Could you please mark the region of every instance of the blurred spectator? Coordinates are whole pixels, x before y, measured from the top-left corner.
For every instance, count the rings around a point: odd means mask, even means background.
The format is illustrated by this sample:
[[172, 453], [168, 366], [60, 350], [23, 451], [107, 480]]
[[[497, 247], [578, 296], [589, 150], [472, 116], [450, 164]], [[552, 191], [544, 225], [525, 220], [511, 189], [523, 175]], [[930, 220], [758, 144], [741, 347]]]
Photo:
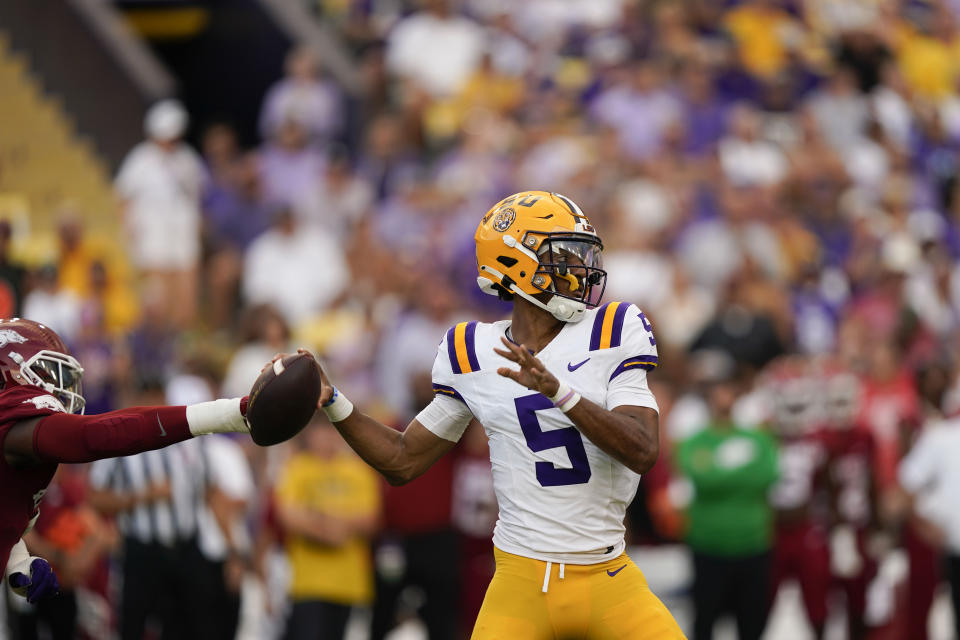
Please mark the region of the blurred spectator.
[[26, 287], [27, 270], [20, 264], [12, 259], [10, 254], [11, 248], [12, 229], [10, 223], [6, 220], [0, 220], [0, 317], [16, 317], [20, 315]]
[[719, 141], [718, 148], [720, 164], [729, 182], [736, 186], [762, 186], [775, 185], [785, 177], [788, 169], [788, 161], [781, 149], [761, 137], [760, 122], [759, 115], [753, 107], [745, 104], [739, 104], [733, 109], [730, 116], [729, 134]]
[[323, 156], [317, 149], [309, 144], [308, 132], [301, 123], [288, 117], [279, 124], [274, 134], [260, 150], [258, 159], [263, 189], [263, 196], [268, 203], [284, 205], [296, 209], [310, 205], [316, 182], [322, 174], [325, 163]]
[[800, 24], [786, 11], [777, 0], [746, 0], [728, 11], [724, 18], [724, 25], [736, 44], [740, 62], [747, 71], [761, 77], [772, 77], [785, 68], [792, 51], [801, 47], [805, 35]]
[[325, 168], [321, 175], [317, 176], [313, 192], [296, 211], [300, 224], [306, 228], [314, 228], [329, 233], [342, 240], [346, 240], [353, 228], [362, 218], [370, 213], [374, 198], [373, 190], [368, 182], [357, 175], [350, 157], [343, 147], [331, 147]]
[[234, 165], [240, 158], [240, 152], [236, 131], [233, 126], [225, 122], [214, 122], [204, 129], [201, 142], [201, 152], [209, 174], [208, 187], [213, 189], [218, 185], [230, 182], [231, 173]]
[[837, 150], [841, 152], [847, 151], [864, 135], [869, 117], [869, 110], [866, 98], [860, 93], [854, 74], [848, 69], [841, 66], [836, 69], [827, 79], [823, 88], [815, 92], [809, 99], [808, 106], [817, 124], [827, 141]]
[[650, 157], [658, 151], [665, 132], [681, 113], [681, 108], [675, 97], [668, 91], [662, 79], [662, 71], [653, 61], [641, 61], [634, 65], [625, 65], [615, 73], [613, 84], [600, 94], [590, 106], [591, 114], [602, 124], [612, 128], [618, 133], [618, 141], [628, 158], [639, 159]]
[[131, 242], [129, 253], [135, 265], [141, 269], [151, 286], [156, 286], [164, 301], [162, 308], [169, 320], [179, 327], [184, 327], [194, 320], [197, 301], [197, 270], [200, 253], [200, 236], [201, 224], [200, 203], [205, 177], [201, 160], [194, 150], [181, 140], [188, 126], [188, 115], [179, 102], [168, 100], [152, 105], [145, 118], [146, 141], [139, 144], [127, 155], [116, 177], [116, 191], [125, 204], [125, 215]]
[[273, 139], [287, 122], [294, 121], [304, 129], [311, 143], [325, 143], [339, 137], [343, 130], [345, 117], [342, 91], [336, 83], [321, 76], [319, 60], [315, 52], [307, 47], [293, 48], [288, 54], [285, 65], [286, 77], [273, 85], [266, 94], [260, 114], [260, 134], [267, 139]]
[[912, 93], [922, 98], [939, 99], [955, 90], [958, 78], [957, 59], [958, 36], [956, 16], [952, 14], [945, 4], [933, 3], [922, 8], [918, 7], [910, 14], [914, 17], [914, 23], [901, 19], [894, 25], [892, 37], [894, 51], [905, 80]]
[[102, 310], [92, 305], [84, 305], [80, 315], [80, 331], [71, 345], [71, 354], [83, 363], [83, 394], [86, 401], [85, 410], [86, 414], [99, 414], [118, 408], [120, 394], [129, 375], [128, 363], [117, 340], [108, 334]]
[[677, 453], [678, 468], [692, 482], [694, 497], [688, 509], [689, 524], [686, 539], [694, 553], [694, 576], [693, 595], [695, 614], [693, 639], [708, 640], [713, 637], [714, 622], [730, 611], [736, 618], [739, 639], [758, 640], [765, 627], [767, 611], [766, 602], [770, 580], [773, 513], [767, 501], [767, 492], [778, 477], [776, 444], [767, 433], [757, 430], [744, 430], [730, 420], [737, 389], [728, 372], [718, 372], [719, 379], [711, 380], [707, 392], [711, 415], [711, 424], [680, 444]]
[[239, 306], [243, 254], [254, 239], [264, 233], [269, 227], [276, 208], [265, 202], [257, 157], [251, 153], [236, 158], [224, 169], [219, 182], [211, 185], [204, 198], [204, 245], [206, 256], [204, 267], [204, 320], [212, 327], [226, 327]]
[[323, 418], [319, 418], [304, 430], [302, 438], [304, 448], [285, 463], [276, 488], [278, 517], [288, 535], [285, 542], [293, 575], [289, 590], [293, 605], [284, 637], [293, 640], [318, 638], [343, 638], [351, 608], [369, 604], [373, 597], [373, 570], [370, 557], [370, 539], [376, 527], [380, 502], [377, 477], [348, 447], [330, 423]]
[[164, 386], [173, 369], [174, 363], [177, 334], [165, 321], [163, 305], [166, 301], [156, 294], [148, 290], [144, 294], [141, 320], [137, 327], [127, 335], [126, 346], [129, 362], [129, 371], [127, 381], [134, 391]]
[[484, 30], [473, 20], [456, 14], [449, 0], [422, 0], [423, 9], [403, 19], [394, 26], [387, 38], [387, 65], [395, 74], [411, 82], [413, 91], [423, 91], [434, 97], [449, 97], [464, 86], [470, 75], [480, 62], [484, 46]]
[[244, 297], [249, 304], [272, 304], [281, 312], [290, 325], [295, 325], [329, 308], [348, 286], [350, 275], [341, 246], [334, 237], [315, 229], [299, 228], [291, 210], [282, 208], [275, 214], [274, 225], [251, 243], [244, 258], [243, 281]]
[[[900, 465], [898, 472], [899, 482], [908, 495], [912, 519], [925, 541], [937, 551], [946, 555], [946, 572], [951, 586], [955, 633], [960, 634], [960, 521], [957, 501], [960, 494], [960, 479], [955, 461], [960, 452], [960, 422], [955, 418], [928, 424]], [[915, 622], [926, 622], [924, 617]]]
[[55, 265], [46, 265], [36, 271], [33, 278], [33, 288], [24, 300], [23, 311], [24, 317], [47, 325], [59, 334], [68, 344], [72, 344], [79, 333], [81, 305], [79, 300], [70, 292], [60, 287], [58, 283], [57, 269]]

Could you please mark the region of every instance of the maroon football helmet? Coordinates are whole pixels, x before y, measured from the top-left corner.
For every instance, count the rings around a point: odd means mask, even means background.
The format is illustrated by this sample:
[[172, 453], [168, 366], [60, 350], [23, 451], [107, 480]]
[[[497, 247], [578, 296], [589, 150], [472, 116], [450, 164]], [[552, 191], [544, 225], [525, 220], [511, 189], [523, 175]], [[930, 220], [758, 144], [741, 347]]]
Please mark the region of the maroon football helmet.
[[32, 320], [15, 318], [0, 320], [0, 383], [4, 389], [14, 385], [32, 385], [44, 389], [61, 403], [65, 411], [71, 413], [82, 413], [85, 405], [81, 387], [82, 368], [77, 360], [70, 355], [62, 339], [51, 329]]

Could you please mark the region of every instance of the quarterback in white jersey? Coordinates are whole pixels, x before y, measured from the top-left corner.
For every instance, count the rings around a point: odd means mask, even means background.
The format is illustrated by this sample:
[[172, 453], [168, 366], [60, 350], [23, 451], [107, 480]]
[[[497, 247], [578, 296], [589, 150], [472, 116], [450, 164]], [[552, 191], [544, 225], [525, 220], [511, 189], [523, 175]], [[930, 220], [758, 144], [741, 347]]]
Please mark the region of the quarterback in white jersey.
[[514, 302], [511, 319], [493, 323], [463, 322], [451, 328], [441, 340], [433, 370], [435, 399], [400, 433], [360, 413], [323, 373], [320, 405], [356, 453], [396, 485], [416, 478], [454, 445], [474, 416], [488, 434], [499, 513], [494, 538], [497, 567], [473, 631], [473, 639], [643, 639], [684, 637], [672, 616], [648, 588], [642, 573], [624, 552], [624, 516], [642, 474], [655, 463], [659, 450], [657, 405], [645, 377], [658, 364], [655, 337], [642, 311], [627, 302], [610, 302], [597, 308], [607, 276], [601, 265], [602, 242], [579, 206], [560, 194], [529, 190], [504, 199], [484, 215], [476, 234], [478, 284], [486, 292]]

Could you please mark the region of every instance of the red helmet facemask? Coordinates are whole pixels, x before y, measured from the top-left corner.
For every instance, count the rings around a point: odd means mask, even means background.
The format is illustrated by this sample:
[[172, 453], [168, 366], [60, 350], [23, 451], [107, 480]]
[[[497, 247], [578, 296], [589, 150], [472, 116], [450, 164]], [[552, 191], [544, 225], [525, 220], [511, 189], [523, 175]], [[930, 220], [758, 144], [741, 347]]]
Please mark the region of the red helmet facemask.
[[70, 355], [64, 343], [54, 331], [44, 325], [30, 320], [16, 318], [0, 320], [0, 376], [4, 389], [14, 385], [32, 385], [44, 390], [60, 402], [66, 413], [83, 413], [85, 401], [82, 395], [81, 381], [83, 370], [78, 361]]

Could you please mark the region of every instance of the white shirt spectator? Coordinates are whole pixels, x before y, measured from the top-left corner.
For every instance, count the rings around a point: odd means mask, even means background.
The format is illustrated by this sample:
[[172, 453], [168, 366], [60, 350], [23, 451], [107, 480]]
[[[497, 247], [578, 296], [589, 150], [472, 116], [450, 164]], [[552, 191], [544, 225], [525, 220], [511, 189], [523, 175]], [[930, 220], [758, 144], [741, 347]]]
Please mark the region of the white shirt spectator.
[[201, 159], [194, 150], [184, 143], [176, 143], [172, 150], [166, 150], [154, 142], [146, 141], [135, 146], [123, 161], [115, 185], [118, 195], [128, 202], [126, 220], [131, 237], [130, 256], [137, 266], [143, 269], [164, 270], [187, 270], [194, 267], [199, 257], [201, 221], [200, 200], [206, 176]]
[[772, 185], [780, 182], [786, 175], [788, 168], [788, 160], [782, 150], [775, 144], [763, 139], [750, 140], [734, 137], [726, 137], [719, 142], [718, 149], [721, 167], [730, 182], [737, 185]]
[[395, 73], [413, 81], [435, 97], [445, 97], [453, 95], [463, 86], [480, 62], [485, 46], [484, 29], [470, 19], [454, 15], [442, 16], [432, 13], [420, 12], [400, 21], [388, 35], [386, 58], [388, 67]]
[[[240, 445], [225, 435], [213, 435], [201, 439], [208, 465], [209, 484], [223, 492], [231, 501], [248, 503], [253, 499], [255, 492], [255, 485], [250, 466]], [[229, 550], [226, 538], [210, 508], [205, 505], [200, 512], [198, 519], [198, 545], [204, 557], [212, 561], [222, 561], [227, 557]], [[235, 551], [249, 552], [252, 546], [249, 534], [241, 519], [236, 519], [229, 523], [232, 544]]]
[[48, 326], [54, 330], [68, 343], [76, 337], [80, 326], [81, 312], [81, 303], [71, 292], [64, 290], [48, 290], [39, 288], [32, 291], [26, 296], [23, 306], [23, 317], [30, 319]]
[[252, 242], [248, 249], [244, 262], [243, 291], [248, 302], [252, 304], [269, 303], [276, 307], [292, 326], [324, 310], [343, 290], [349, 279], [349, 271], [339, 243], [329, 234], [310, 229], [291, 228], [288, 232], [276, 227], [267, 231]]
[[334, 83], [317, 79], [310, 81], [286, 78], [279, 81], [271, 87], [265, 98], [261, 113], [259, 126], [261, 134], [265, 139], [272, 138], [280, 124], [287, 119], [293, 119], [306, 129], [311, 139], [317, 141], [329, 140], [337, 135], [342, 128], [344, 118], [341, 93]]
[[954, 554], [960, 553], [960, 465], [955, 463], [960, 457], [960, 420], [953, 419], [927, 426], [911, 450], [902, 461], [899, 468], [899, 481], [903, 488], [914, 496], [917, 513], [940, 526], [946, 532], [948, 549]]

